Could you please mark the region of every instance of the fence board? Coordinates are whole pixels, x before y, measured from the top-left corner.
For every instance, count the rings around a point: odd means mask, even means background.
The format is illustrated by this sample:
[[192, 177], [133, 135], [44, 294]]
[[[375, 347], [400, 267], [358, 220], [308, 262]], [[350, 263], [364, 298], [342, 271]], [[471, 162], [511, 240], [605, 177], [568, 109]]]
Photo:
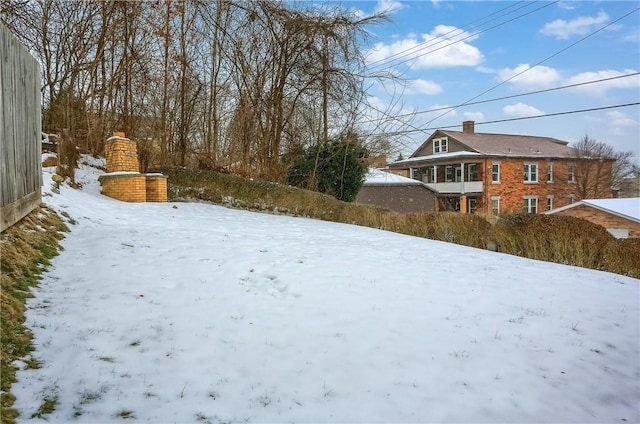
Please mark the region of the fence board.
[[3, 231], [25, 216], [41, 202], [40, 190], [42, 183], [41, 158], [41, 114], [40, 69], [37, 62], [28, 51], [13, 35], [7, 28], [0, 24], [0, 212], [2, 216], [0, 230]]

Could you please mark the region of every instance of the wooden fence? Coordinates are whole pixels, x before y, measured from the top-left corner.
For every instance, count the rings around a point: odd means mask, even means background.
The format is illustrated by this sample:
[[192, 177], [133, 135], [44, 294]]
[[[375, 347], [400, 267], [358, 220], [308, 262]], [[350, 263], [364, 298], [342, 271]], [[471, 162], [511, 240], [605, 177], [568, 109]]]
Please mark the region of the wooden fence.
[[40, 204], [42, 179], [41, 160], [41, 116], [40, 69], [37, 62], [26, 49], [7, 28], [0, 24], [0, 210], [1, 220], [0, 231], [3, 231], [24, 217]]

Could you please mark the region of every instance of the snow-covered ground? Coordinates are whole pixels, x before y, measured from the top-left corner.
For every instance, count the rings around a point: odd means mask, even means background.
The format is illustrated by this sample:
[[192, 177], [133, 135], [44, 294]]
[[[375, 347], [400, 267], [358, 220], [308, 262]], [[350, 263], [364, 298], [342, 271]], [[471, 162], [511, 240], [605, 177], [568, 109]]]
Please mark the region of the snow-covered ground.
[[128, 204], [100, 196], [96, 169], [85, 166], [78, 173], [83, 191], [62, 187], [59, 194], [50, 194], [52, 169], [45, 169], [45, 203], [77, 220], [28, 305], [27, 324], [35, 334], [35, 356], [42, 364], [41, 369], [20, 371], [13, 392], [23, 420], [28, 420], [46, 398], [57, 400], [55, 412], [44, 417], [50, 422], [120, 422], [123, 417], [153, 423], [217, 422], [596, 422], [640, 422], [640, 280], [595, 271], [535, 261], [372, 229], [299, 218], [255, 213], [196, 203]]

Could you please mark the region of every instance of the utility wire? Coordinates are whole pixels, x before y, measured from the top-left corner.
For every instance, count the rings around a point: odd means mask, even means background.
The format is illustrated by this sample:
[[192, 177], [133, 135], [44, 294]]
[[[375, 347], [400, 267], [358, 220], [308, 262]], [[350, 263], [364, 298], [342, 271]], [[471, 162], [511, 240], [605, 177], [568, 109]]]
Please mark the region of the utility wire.
[[[564, 115], [579, 113], [627, 107], [640, 105], [640, 102], [631, 103], [584, 109], [559, 112], [524, 117], [510, 118], [489, 121], [481, 122], [475, 122], [475, 125], [480, 125], [498, 123], [516, 121], [540, 118]], [[448, 126], [427, 128], [416, 131], [417, 130], [409, 130], [385, 133], [383, 135], [402, 135], [416, 132], [431, 131], [439, 129], [448, 129], [461, 127], [463, 125], [452, 125]]]
[[[536, 9], [510, 19], [504, 22], [495, 25], [486, 29], [472, 33], [467, 36], [442, 46], [414, 56], [412, 53], [410, 57], [392, 65], [395, 66], [410, 61], [445, 48], [494, 29], [541, 10], [554, 4], [559, 2], [559, 0], [553, 1], [555, 2], [548, 3]], [[405, 54], [387, 63], [385, 63], [369, 67], [369, 69], [379, 68], [383, 66], [392, 66], [391, 64], [401, 57], [407, 56], [410, 54]], [[440, 39], [435, 45], [439, 44], [445, 41], [444, 39]]]
[[[640, 75], [640, 71], [632, 73], [589, 81], [551, 88], [524, 93], [511, 95], [497, 98], [464, 103], [459, 105], [449, 106], [417, 111], [396, 115], [386, 115], [386, 117], [396, 120], [405, 117], [413, 116], [461, 107], [487, 103], [527, 96], [571, 88], [592, 84]], [[368, 120], [361, 123], [369, 123], [376, 122], [376, 120]], [[378, 109], [374, 108], [377, 112], [384, 113]]]
[[467, 104], [511, 80], [540, 65], [555, 57], [582, 42], [600, 32], [613, 25], [623, 19], [640, 10], [640, 8], [636, 8], [628, 13], [602, 27], [589, 34], [542, 60], [530, 67], [518, 73], [470, 99], [462, 104], [452, 108], [429, 121], [426, 125], [431, 125], [436, 120], [456, 109]]
[[[410, 48], [398, 52], [384, 58], [379, 59], [369, 63], [369, 66], [378, 67], [377, 63], [392, 61], [399, 56], [403, 56], [413, 51], [422, 49], [429, 46], [435, 40], [426, 40]], [[463, 32], [462, 30], [467, 27], [472, 25], [477, 22], [481, 22], [486, 19], [503, 11], [511, 8], [521, 3], [525, 4], [519, 7], [516, 11], [527, 6], [532, 3], [525, 1], [520, 1], [490, 14], [484, 17], [465, 24], [458, 28], [455, 28], [446, 33], [441, 35], [443, 38], [455, 32]], [[505, 15], [502, 15], [489, 21], [490, 22]], [[505, 14], [513, 13], [511, 11]]]

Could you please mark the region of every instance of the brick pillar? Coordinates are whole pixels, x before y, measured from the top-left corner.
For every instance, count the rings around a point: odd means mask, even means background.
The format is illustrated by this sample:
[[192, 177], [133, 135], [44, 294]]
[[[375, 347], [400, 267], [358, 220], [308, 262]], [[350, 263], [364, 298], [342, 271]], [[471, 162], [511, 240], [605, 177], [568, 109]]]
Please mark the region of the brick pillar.
[[132, 172], [139, 172], [139, 166], [137, 154], [137, 146], [135, 142], [123, 137], [124, 133], [114, 133], [114, 136], [108, 138], [105, 144], [105, 156], [107, 164], [107, 173], [123, 171]]

